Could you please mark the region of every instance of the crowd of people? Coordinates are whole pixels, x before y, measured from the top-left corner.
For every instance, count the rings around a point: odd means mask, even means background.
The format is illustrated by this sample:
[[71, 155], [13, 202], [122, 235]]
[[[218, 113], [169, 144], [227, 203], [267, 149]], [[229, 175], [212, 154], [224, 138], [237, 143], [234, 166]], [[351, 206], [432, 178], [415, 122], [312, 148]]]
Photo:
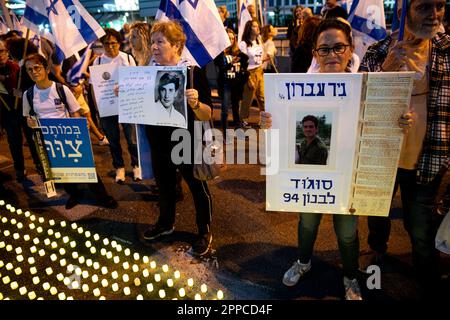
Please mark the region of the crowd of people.
[[[439, 188], [449, 162], [450, 110], [450, 35], [441, 32], [445, 10], [445, 0], [411, 0], [408, 5], [404, 40], [399, 40], [397, 31], [370, 47], [364, 57], [355, 57], [352, 32], [345, 10], [334, 0], [327, 0], [319, 15], [313, 15], [310, 9], [297, 6], [293, 11], [293, 19], [288, 28], [292, 73], [302, 73], [415, 71], [422, 76], [415, 80], [410, 110], [398, 120], [405, 133], [405, 142], [401, 152], [396, 184], [401, 190], [405, 228], [411, 238], [413, 262], [424, 297], [439, 287], [438, 254], [434, 247], [435, 226], [432, 219]], [[5, 130], [17, 181], [22, 182], [27, 176], [23, 152], [24, 135], [37, 172], [43, 174], [43, 169], [34, 146], [33, 131], [39, 118], [87, 117], [91, 131], [100, 145], [109, 146], [116, 183], [126, 183], [124, 162], [120, 135], [125, 135], [134, 181], [142, 180], [135, 139], [135, 125], [119, 123], [118, 116], [99, 117], [88, 73], [78, 83], [71, 83], [66, 74], [75, 61], [68, 59], [62, 65], [56, 60], [56, 48], [47, 40], [39, 49], [30, 42], [25, 56], [23, 50], [24, 39], [15, 30], [0, 36], [0, 109], [1, 131]], [[217, 71], [218, 92], [221, 99], [221, 122], [226, 144], [233, 142], [226, 134], [227, 127], [249, 128], [250, 107], [256, 103], [260, 111], [260, 122], [252, 125], [264, 129], [271, 127], [271, 115], [265, 112], [264, 89], [264, 73], [277, 71], [275, 38], [277, 29], [268, 24], [261, 29], [257, 16], [246, 23], [240, 40], [224, 6], [219, 11], [231, 44], [214, 61]], [[92, 45], [91, 65], [116, 64], [123, 66], [186, 66], [188, 71], [187, 88], [184, 93], [187, 104], [187, 131], [193, 135], [195, 120], [207, 121], [211, 119], [213, 106], [210, 87], [204, 70], [190, 64], [182, 55], [186, 40], [182, 27], [175, 21], [153, 23], [136, 22], [121, 31], [105, 29], [106, 35]], [[194, 199], [198, 236], [192, 246], [193, 253], [199, 256], [207, 254], [211, 248], [213, 236], [211, 228], [213, 205], [207, 182], [194, 178], [192, 164], [174, 164], [170, 156], [175, 143], [170, 139], [175, 127], [149, 125], [144, 129], [151, 148], [151, 163], [159, 195], [159, 216], [156, 223], [145, 230], [142, 237], [147, 241], [154, 241], [173, 232], [175, 223], [175, 211], [181, 179], [185, 179]], [[353, 215], [333, 215], [333, 222], [343, 265], [345, 297], [350, 300], [362, 300], [358, 279], [359, 261], [358, 217]], [[281, 281], [287, 286], [294, 286], [311, 268], [311, 258], [322, 214], [304, 212], [299, 215], [298, 230], [298, 256]], [[381, 265], [386, 255], [390, 229], [390, 218], [368, 217], [368, 224], [372, 263]], [[311, 115], [303, 119], [305, 139], [298, 161], [308, 161], [308, 152], [322, 153], [321, 163], [326, 162], [328, 153], [317, 135], [317, 119]], [[95, 192], [99, 206], [115, 209], [119, 205], [108, 193], [99, 175], [98, 182], [87, 186]], [[68, 197], [66, 209], [73, 209], [82, 198], [77, 184], [63, 184]], [[179, 90], [177, 82], [168, 76], [160, 82], [158, 90], [163, 98], [168, 87]], [[228, 121], [228, 109], [232, 110], [232, 123]], [[5, 187], [0, 182], [0, 191], [6, 195]], [[20, 84], [17, 77], [22, 73]]]

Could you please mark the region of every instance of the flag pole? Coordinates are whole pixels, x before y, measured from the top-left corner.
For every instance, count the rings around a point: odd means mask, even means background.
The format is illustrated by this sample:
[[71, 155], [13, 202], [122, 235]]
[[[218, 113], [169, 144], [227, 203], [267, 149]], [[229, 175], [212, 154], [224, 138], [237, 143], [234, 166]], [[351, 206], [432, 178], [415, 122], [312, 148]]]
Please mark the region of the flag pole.
[[5, 0], [0, 0], [1, 5], [3, 13], [4, 16], [6, 21], [5, 21], [7, 25], [10, 29], [11, 30], [15, 29], [14, 28], [10, 14], [8, 8], [6, 6]]
[[[399, 32], [398, 41], [402, 41], [404, 37], [404, 33], [406, 17], [407, 7], [407, 0], [402, 0], [401, 18], [400, 21]], [[396, 14], [395, 12], [394, 14]]]
[[[30, 33], [30, 29], [28, 27], [27, 30], [25, 39], [24, 50], [22, 58], [22, 60], [23, 62], [26, 57], [26, 53], [27, 53], [29, 37]], [[20, 89], [22, 82], [22, 68], [20, 68], [19, 73], [17, 88], [18, 89]], [[20, 98], [16, 96], [15, 98], [14, 109], [17, 110], [18, 103], [19, 99]]]

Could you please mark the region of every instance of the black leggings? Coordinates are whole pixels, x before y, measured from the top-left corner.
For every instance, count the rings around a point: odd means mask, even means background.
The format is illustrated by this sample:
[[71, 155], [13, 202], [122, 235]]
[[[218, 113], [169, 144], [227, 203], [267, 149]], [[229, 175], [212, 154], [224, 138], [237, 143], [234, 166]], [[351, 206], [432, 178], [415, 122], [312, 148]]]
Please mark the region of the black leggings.
[[196, 212], [196, 221], [199, 234], [202, 235], [210, 232], [210, 226], [212, 218], [212, 199], [206, 182], [196, 179], [193, 175], [193, 165], [189, 164], [175, 165], [172, 161], [170, 155], [155, 148], [152, 151], [152, 163], [156, 182], [160, 192], [159, 202], [160, 208], [160, 215], [157, 223], [166, 228], [170, 228], [175, 224], [176, 202], [177, 168], [188, 185], [193, 196]]

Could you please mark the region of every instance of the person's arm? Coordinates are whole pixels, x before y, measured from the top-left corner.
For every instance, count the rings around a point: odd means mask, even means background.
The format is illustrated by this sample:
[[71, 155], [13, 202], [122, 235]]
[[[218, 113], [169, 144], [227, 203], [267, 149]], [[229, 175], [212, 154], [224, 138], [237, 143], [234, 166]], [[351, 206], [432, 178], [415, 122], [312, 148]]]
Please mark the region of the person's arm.
[[62, 75], [62, 70], [61, 65], [57, 64], [53, 64], [51, 70], [52, 73], [55, 77], [57, 81], [63, 84], [66, 84], [66, 81]]
[[71, 91], [67, 86], [64, 86], [64, 91], [66, 95], [67, 104], [68, 104], [67, 108], [69, 112], [70, 116], [74, 118], [81, 117], [80, 112], [81, 108], [73, 93]]
[[195, 115], [198, 120], [205, 121], [209, 120], [211, 117], [211, 107], [208, 105], [199, 101], [199, 95], [197, 90], [195, 89], [186, 89], [185, 94], [188, 104], [191, 108]]
[[22, 101], [22, 107], [23, 105], [22, 112], [24, 117], [26, 117], [28, 127], [33, 128], [37, 128], [38, 126], [37, 119], [36, 121], [36, 116], [30, 116], [30, 112], [31, 110], [26, 94], [26, 90], [23, 94]]

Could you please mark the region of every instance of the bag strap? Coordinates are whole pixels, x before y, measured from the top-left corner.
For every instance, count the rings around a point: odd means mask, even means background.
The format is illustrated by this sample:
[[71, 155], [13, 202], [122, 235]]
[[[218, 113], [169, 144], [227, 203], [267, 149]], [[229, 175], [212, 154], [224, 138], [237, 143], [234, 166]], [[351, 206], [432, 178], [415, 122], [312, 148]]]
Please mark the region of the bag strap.
[[60, 83], [56, 82], [56, 90], [58, 94], [59, 97], [66, 107], [67, 110], [69, 110], [67, 100], [66, 94], [64, 89], [64, 85]]
[[28, 103], [30, 107], [30, 111], [29, 114], [30, 116], [34, 116], [37, 114], [35, 114], [33, 101], [34, 95], [34, 86], [33, 84], [26, 92], [26, 96]]

